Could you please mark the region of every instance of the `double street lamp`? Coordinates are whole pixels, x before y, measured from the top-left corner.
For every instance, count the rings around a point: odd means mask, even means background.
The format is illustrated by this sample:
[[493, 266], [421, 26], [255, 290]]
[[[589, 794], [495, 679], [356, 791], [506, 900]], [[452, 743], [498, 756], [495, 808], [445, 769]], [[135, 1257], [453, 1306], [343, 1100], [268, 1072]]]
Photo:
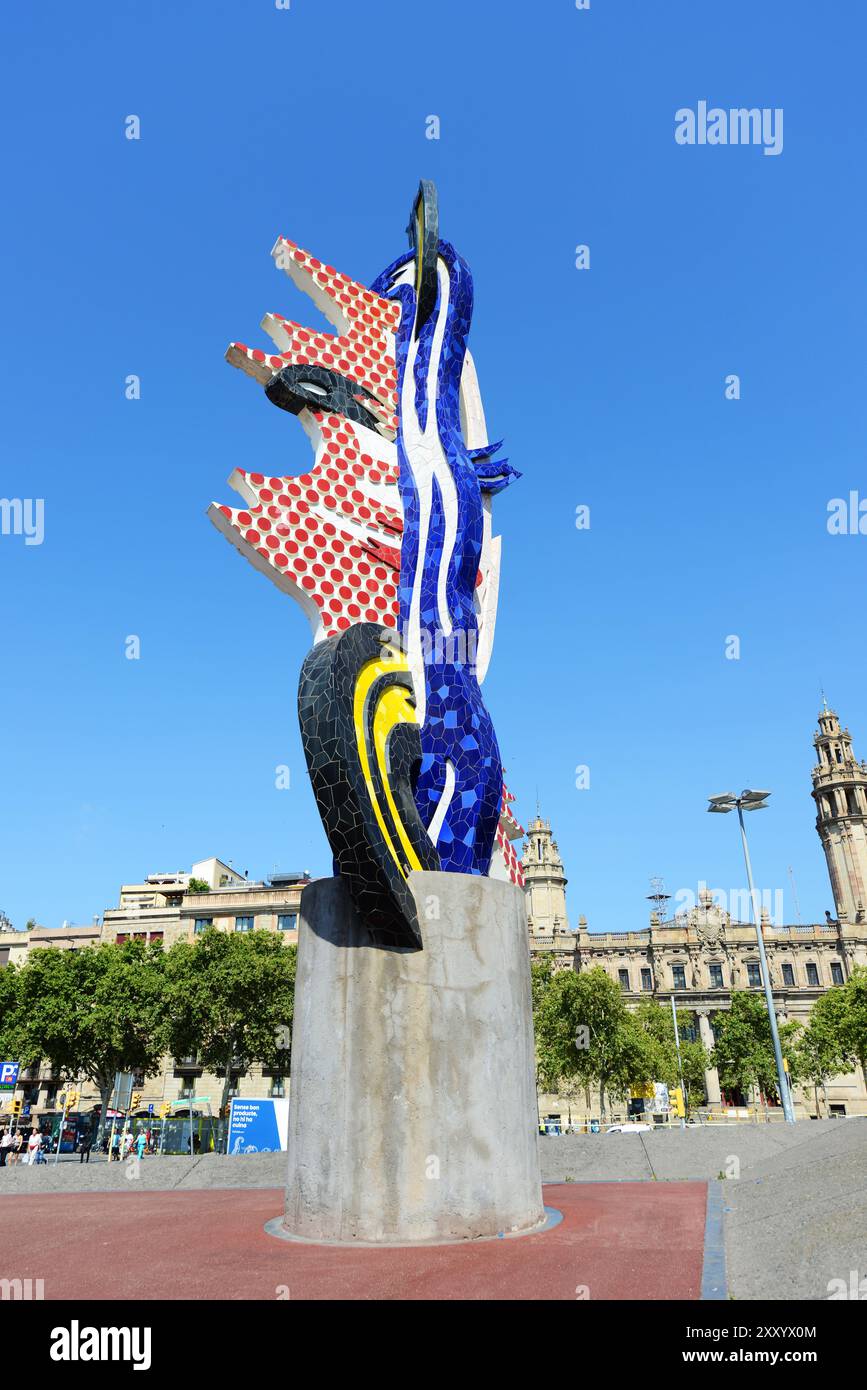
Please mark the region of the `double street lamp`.
[[738, 796], [730, 792], [709, 798], [708, 812], [722, 814], [737, 810], [757, 938], [760, 961], [777, 1071], [780, 1096], [786, 1123], [794, 1124], [795, 1120], [786, 1072], [784, 1066], [765, 950], [759, 903], [755, 888], [743, 816], [743, 812], [765, 809], [770, 792], [746, 789]]

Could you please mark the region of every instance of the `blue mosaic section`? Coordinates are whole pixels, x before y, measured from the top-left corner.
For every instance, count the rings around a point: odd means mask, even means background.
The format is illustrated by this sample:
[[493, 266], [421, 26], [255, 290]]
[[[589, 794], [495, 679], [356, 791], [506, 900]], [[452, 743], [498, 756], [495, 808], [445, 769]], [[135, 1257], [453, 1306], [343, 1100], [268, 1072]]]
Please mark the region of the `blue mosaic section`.
[[[444, 556], [445, 522], [441, 492], [434, 481], [421, 584], [421, 625], [429, 640], [424, 644], [426, 709], [421, 735], [423, 760], [414, 798], [424, 824], [429, 825], [445, 790], [447, 762], [454, 768], [456, 786], [436, 845], [444, 871], [487, 875], [497, 831], [503, 784], [502, 766], [493, 725], [483, 701], [475, 670], [477, 630], [473, 601], [483, 542], [482, 486], [493, 492], [514, 473], [505, 465], [490, 465], [491, 450], [468, 452], [460, 426], [459, 389], [473, 307], [473, 284], [470, 269], [449, 243], [439, 241], [438, 254], [448, 271], [450, 292], [436, 391], [437, 433], [456, 490], [458, 507], [456, 540], [446, 576], [446, 595], [453, 636], [442, 633], [436, 592]], [[400, 411], [401, 427], [398, 439], [401, 493], [404, 515], [400, 595], [400, 629], [407, 631], [421, 532], [421, 502], [404, 445], [404, 423]], [[415, 319], [415, 292], [407, 285], [392, 287], [393, 276], [415, 256], [412, 252], [393, 263], [370, 288], [377, 294], [402, 301], [403, 313], [397, 341], [398, 393], [402, 391]], [[421, 328], [414, 380], [417, 413], [423, 428], [427, 417], [426, 389], [439, 313], [438, 307]]]

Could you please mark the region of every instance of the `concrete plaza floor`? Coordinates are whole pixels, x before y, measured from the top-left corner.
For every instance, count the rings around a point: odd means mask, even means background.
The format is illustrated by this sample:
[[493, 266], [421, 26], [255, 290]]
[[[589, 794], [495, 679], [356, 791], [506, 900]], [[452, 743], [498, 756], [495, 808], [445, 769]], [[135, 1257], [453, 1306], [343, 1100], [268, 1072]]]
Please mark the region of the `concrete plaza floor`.
[[281, 1213], [283, 1193], [280, 1189], [80, 1193], [73, 1202], [60, 1193], [22, 1196], [0, 1200], [0, 1229], [4, 1246], [15, 1249], [15, 1277], [43, 1279], [45, 1299], [465, 1300], [697, 1299], [701, 1286], [705, 1221], [705, 1184], [651, 1184], [552, 1185], [545, 1188], [546, 1202], [563, 1212], [563, 1221], [550, 1232], [518, 1238], [412, 1248], [356, 1249], [288, 1242], [266, 1234], [264, 1224]]
[[278, 1285], [297, 1298], [699, 1298], [701, 1289], [708, 1191], [721, 1195], [728, 1296], [740, 1299], [828, 1299], [830, 1280], [867, 1277], [867, 1119], [776, 1125], [736, 1125], [620, 1135], [579, 1135], [539, 1139], [546, 1204], [562, 1209], [565, 1220], [553, 1231], [520, 1239], [411, 1250], [350, 1250], [285, 1243], [263, 1233], [264, 1223], [281, 1212], [285, 1154], [147, 1158], [135, 1169], [98, 1160], [0, 1169], [0, 1254], [15, 1251], [19, 1277], [46, 1278], [46, 1297], [125, 1297], [130, 1234], [135, 1231], [135, 1296], [190, 1298], [275, 1298]]

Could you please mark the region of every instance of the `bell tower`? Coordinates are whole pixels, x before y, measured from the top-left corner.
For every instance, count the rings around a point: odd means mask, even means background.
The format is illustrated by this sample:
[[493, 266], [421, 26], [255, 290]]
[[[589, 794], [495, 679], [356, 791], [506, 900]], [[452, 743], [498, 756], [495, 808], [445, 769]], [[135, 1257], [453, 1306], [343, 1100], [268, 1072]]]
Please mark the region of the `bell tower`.
[[867, 763], [856, 761], [848, 728], [841, 728], [837, 714], [823, 701], [823, 709], [819, 715], [819, 729], [813, 739], [819, 760], [812, 773], [813, 795], [817, 808], [816, 827], [825, 852], [838, 919], [842, 922], [859, 923], [867, 921]]
[[527, 912], [531, 938], [535, 935], [549, 935], [569, 931], [565, 892], [567, 881], [557, 844], [552, 835], [550, 822], [541, 818], [539, 811], [527, 828], [522, 861]]

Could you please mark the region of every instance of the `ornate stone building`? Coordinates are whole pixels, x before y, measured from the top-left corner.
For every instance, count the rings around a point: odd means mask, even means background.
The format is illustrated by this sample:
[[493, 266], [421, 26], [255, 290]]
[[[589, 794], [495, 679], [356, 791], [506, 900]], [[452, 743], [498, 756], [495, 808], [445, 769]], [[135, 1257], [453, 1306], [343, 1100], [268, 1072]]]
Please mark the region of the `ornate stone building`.
[[[655, 909], [646, 928], [618, 933], [591, 933], [583, 916], [571, 931], [566, 906], [566, 875], [549, 823], [537, 815], [527, 831], [523, 860], [531, 955], [537, 959], [550, 955], [556, 969], [586, 970], [601, 965], [620, 985], [628, 1003], [637, 1005], [642, 998], [656, 998], [695, 1014], [700, 1040], [713, 1047], [713, 1017], [730, 1007], [731, 990], [763, 990], [755, 929], [718, 904], [707, 890], [699, 891], [697, 904], [665, 921]], [[867, 839], [867, 765], [855, 762], [848, 731], [841, 730], [836, 715], [826, 708], [819, 717], [820, 729], [814, 739], [821, 759], [813, 774], [814, 795], [819, 808], [817, 826], [828, 860], [838, 917], [812, 924], [775, 925], [763, 910], [766, 952], [779, 1019], [806, 1022], [813, 1004], [827, 988], [846, 982], [855, 965], [867, 965]], [[795, 1096], [801, 1114], [829, 1113], [850, 1114], [867, 1113], [867, 1091], [861, 1071], [833, 1079], [818, 1100], [811, 1088]], [[716, 1111], [746, 1098], [722, 1095], [716, 1070], [708, 1070], [705, 1079], [708, 1107]], [[563, 1112], [566, 1102], [556, 1097], [541, 1097], [542, 1107]], [[748, 914], [748, 896], [741, 898]]]

